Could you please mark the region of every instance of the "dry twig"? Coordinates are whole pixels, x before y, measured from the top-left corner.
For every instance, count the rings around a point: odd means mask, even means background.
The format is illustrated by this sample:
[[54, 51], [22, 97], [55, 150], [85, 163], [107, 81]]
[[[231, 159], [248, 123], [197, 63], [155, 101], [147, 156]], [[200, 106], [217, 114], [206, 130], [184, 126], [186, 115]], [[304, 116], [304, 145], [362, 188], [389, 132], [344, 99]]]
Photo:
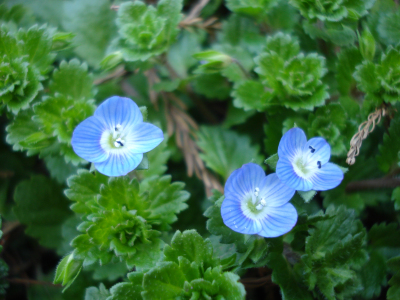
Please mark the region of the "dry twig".
[[109, 74], [102, 78], [100, 78], [94, 81], [93, 84], [95, 85], [99, 85], [107, 82], [112, 80], [116, 78], [122, 77], [128, 73], [125, 69], [125, 67], [124, 66], [120, 66], [113, 72]]
[[384, 107], [378, 109], [372, 113], [368, 116], [368, 120], [364, 122], [359, 125], [358, 131], [352, 138], [350, 142], [350, 149], [347, 155], [346, 163], [352, 166], [355, 162], [355, 157], [359, 155], [360, 147], [361, 149], [362, 142], [374, 129], [376, 124], [379, 124], [382, 116], [385, 116], [386, 110]]
[[199, 148], [195, 142], [196, 135], [195, 135], [194, 131], [199, 129], [196, 123], [186, 112], [186, 105], [176, 96], [172, 93], [161, 92], [161, 94], [164, 100], [166, 107], [167, 130], [170, 137], [175, 133], [176, 144], [182, 151], [187, 168], [187, 173], [190, 178], [194, 174], [205, 183], [206, 194], [208, 197], [212, 195], [212, 190], [216, 189], [223, 193], [223, 188], [216, 177], [207, 170], [199, 155]]

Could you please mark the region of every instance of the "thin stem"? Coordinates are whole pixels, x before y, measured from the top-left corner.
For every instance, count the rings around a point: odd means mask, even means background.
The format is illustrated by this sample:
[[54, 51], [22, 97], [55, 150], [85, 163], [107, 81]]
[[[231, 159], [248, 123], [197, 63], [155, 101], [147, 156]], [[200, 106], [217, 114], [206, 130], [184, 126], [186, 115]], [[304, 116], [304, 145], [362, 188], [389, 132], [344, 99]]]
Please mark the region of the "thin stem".
[[19, 278], [10, 278], [6, 279], [11, 283], [22, 284], [30, 285], [28, 284], [41, 285], [48, 286], [61, 287], [61, 284], [54, 284], [50, 282], [35, 280], [31, 279]]
[[375, 189], [390, 188], [392, 189], [400, 186], [400, 178], [388, 178], [384, 177], [384, 178], [373, 179], [367, 180], [363, 180], [359, 181], [351, 182], [346, 186], [346, 192], [349, 193], [357, 192], [367, 190]]

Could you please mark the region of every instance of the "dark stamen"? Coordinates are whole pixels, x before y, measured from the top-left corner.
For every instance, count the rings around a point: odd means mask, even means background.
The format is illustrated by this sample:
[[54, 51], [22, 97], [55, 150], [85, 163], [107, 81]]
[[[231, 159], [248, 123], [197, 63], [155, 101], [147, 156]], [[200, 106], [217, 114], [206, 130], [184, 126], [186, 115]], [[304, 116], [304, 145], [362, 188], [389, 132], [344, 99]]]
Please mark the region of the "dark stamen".
[[315, 151], [315, 149], [311, 146], [309, 146], [309, 149], [311, 149], [311, 153], [314, 153]]
[[116, 141], [120, 146], [124, 146], [124, 144], [120, 141]]
[[319, 161], [317, 161], [318, 168], [320, 169], [321, 167], [321, 162]]

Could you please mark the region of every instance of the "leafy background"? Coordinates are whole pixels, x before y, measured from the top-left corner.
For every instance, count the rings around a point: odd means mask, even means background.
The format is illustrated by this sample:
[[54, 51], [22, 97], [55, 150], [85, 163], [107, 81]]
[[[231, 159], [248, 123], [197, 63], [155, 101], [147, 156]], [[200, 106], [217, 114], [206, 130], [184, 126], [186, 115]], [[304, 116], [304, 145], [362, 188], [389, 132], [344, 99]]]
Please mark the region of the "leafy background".
[[[0, 295], [5, 299], [77, 299], [94, 300], [165, 299], [400, 299], [400, 116], [400, 8], [397, 0], [309, 0], [199, 0], [121, 1], [99, 0], [4, 0], [0, 2], [0, 154], [0, 212], [2, 219], [0, 274]], [[322, 192], [297, 193], [292, 201], [300, 215], [297, 224], [289, 234], [273, 239], [238, 234], [224, 225], [220, 213], [224, 183], [232, 171], [249, 162], [259, 163], [269, 174], [275, 170], [279, 139], [293, 125], [302, 128], [308, 137], [321, 136], [331, 144], [333, 162], [348, 169], [341, 185], [333, 190]], [[147, 154], [148, 170], [137, 170], [124, 177], [110, 179], [92, 170], [90, 165], [73, 152], [70, 141], [75, 126], [92, 114], [101, 102], [113, 95], [128, 96], [144, 109], [146, 119], [163, 129], [166, 141]], [[353, 165], [345, 165], [350, 142], [359, 130], [362, 145]]]

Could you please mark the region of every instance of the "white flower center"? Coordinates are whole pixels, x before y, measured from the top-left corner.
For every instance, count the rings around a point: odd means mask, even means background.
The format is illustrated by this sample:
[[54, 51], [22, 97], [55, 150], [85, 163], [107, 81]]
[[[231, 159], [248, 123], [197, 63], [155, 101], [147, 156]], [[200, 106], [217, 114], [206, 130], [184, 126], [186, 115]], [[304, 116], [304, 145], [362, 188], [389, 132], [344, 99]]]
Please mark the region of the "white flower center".
[[296, 154], [294, 158], [292, 163], [294, 171], [296, 172], [296, 174], [302, 178], [307, 179], [313, 176], [317, 170], [321, 168], [321, 161], [316, 161], [314, 154], [316, 150], [313, 146], [309, 146], [309, 151], [304, 152], [300, 151]]
[[267, 206], [267, 202], [266, 201], [263, 197], [259, 197], [260, 188], [256, 187], [253, 192], [246, 197], [241, 203], [241, 208], [245, 216], [252, 219], [258, 219], [263, 218], [263, 208]]
[[108, 152], [120, 151], [127, 146], [125, 140], [128, 133], [124, 129], [120, 124], [117, 124], [114, 129], [107, 130], [103, 133], [100, 140], [100, 144], [103, 149]]

